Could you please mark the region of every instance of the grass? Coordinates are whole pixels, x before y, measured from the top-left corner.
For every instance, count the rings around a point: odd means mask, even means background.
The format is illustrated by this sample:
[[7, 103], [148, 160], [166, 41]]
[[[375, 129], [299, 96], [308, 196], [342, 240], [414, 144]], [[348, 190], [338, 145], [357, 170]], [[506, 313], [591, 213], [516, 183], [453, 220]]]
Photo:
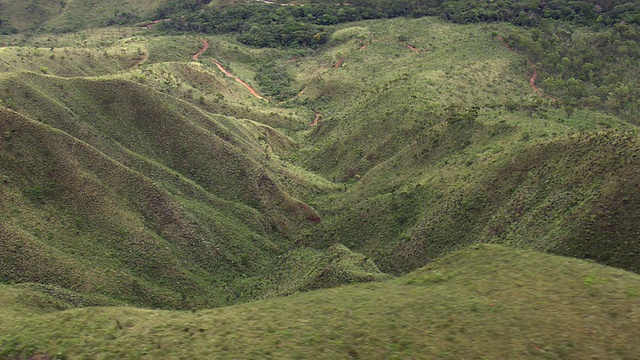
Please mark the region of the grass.
[[[150, 357], [303, 358], [421, 358], [455, 359], [464, 358], [550, 358], [579, 359], [591, 356], [629, 358], [637, 357], [640, 351], [635, 340], [639, 327], [637, 314], [640, 280], [637, 275], [582, 261], [486, 245], [478, 245], [446, 256], [427, 267], [387, 282], [346, 286], [235, 306], [195, 312], [174, 312], [112, 307], [65, 310], [61, 311], [22, 300], [37, 295], [5, 286], [1, 288], [2, 318], [13, 320], [1, 324], [5, 355], [40, 353], [71, 357], [131, 358]], [[9, 326], [22, 328], [21, 333], [11, 335]]]
[[109, 24], [118, 22], [118, 15], [127, 14], [132, 15], [132, 21], [142, 21], [153, 15], [167, 1], [146, 0], [114, 1], [96, 4], [86, 0], [69, 0], [62, 3], [55, 1], [46, 1], [34, 2], [1, 0], [0, 6], [3, 10], [3, 14], [19, 31], [31, 33], [54, 32], [68, 32], [88, 28], [104, 27]]
[[[495, 25], [454, 25], [432, 18], [367, 21], [340, 25], [327, 45], [315, 50], [251, 49], [226, 36], [206, 36], [211, 46], [196, 63], [190, 57], [201, 47], [201, 38], [122, 27], [70, 33], [4, 37], [0, 67], [0, 249], [1, 308], [0, 312], [1, 358], [27, 357], [40, 352], [52, 356], [121, 358], [158, 357], [301, 358], [526, 358], [636, 357], [638, 276], [586, 262], [477, 243], [491, 243], [588, 259], [637, 272], [637, 225], [640, 146], [636, 127], [606, 113], [584, 110], [567, 111], [564, 105], [540, 100], [528, 85], [530, 70], [524, 58], [508, 50], [492, 36]], [[256, 75], [265, 62], [286, 70], [293, 81], [283, 93], [303, 93], [288, 101], [259, 100], [218, 70], [213, 59], [261, 90]], [[117, 307], [74, 309], [84, 305], [129, 305], [168, 309], [192, 309], [196, 313]], [[371, 282], [315, 292], [305, 291], [363, 282]], [[316, 111], [322, 113], [319, 125], [309, 127]], [[410, 50], [400, 37], [420, 51]]]

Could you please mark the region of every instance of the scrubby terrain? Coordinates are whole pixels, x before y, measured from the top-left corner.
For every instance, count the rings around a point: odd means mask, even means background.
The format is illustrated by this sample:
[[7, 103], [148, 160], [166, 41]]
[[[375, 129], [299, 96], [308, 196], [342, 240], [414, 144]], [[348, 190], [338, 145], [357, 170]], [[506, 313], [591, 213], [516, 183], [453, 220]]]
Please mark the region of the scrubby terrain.
[[[268, 4], [134, 1], [102, 4], [112, 15], [77, 17], [82, 1], [65, 4], [0, 3], [0, 146], [0, 358], [138, 358], [142, 357], [259, 358], [639, 358], [637, 346], [640, 256], [640, 145], [636, 83], [638, 78], [635, 47], [629, 41], [637, 35], [633, 6], [600, 8], [597, 20], [586, 9], [581, 18], [564, 18], [547, 7], [523, 9], [530, 22], [503, 11], [504, 18], [493, 19], [494, 5], [512, 11], [520, 2], [462, 6], [460, 2], [402, 4], [404, 10], [376, 1], [347, 4]], [[621, 54], [609, 70], [602, 69], [588, 53], [615, 49]], [[42, 8], [42, 17], [23, 17], [28, 6]], [[550, 44], [561, 39], [569, 47], [565, 54]]]

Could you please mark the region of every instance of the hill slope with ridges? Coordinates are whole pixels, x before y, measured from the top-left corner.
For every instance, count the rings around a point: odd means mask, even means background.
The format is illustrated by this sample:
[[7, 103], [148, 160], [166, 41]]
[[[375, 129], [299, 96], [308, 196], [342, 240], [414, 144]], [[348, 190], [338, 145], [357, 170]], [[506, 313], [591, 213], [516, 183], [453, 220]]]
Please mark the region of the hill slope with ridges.
[[[0, 78], [4, 96], [12, 99], [12, 110], [2, 110], [2, 140], [3, 214], [12, 214], [3, 225], [3, 277], [5, 281], [46, 283], [81, 292], [100, 293], [119, 299], [154, 306], [208, 306], [260, 296], [250, 287], [228, 285], [238, 280], [267, 272], [274, 256], [288, 251], [299, 226], [312, 226], [321, 220], [316, 211], [292, 195], [312, 186], [300, 171], [283, 165], [275, 159], [266, 161], [273, 150], [265, 150], [264, 143], [279, 143], [283, 140], [266, 125], [205, 113], [189, 104], [124, 80], [88, 79], [65, 79], [29, 73], [23, 73]], [[118, 276], [131, 279], [114, 288]], [[26, 246], [34, 253], [27, 257], [20, 246]]]
[[[21, 317], [5, 329], [21, 326], [20, 333], [6, 339], [6, 357], [30, 356], [39, 351], [93, 357], [137, 357], [174, 351], [176, 356], [301, 357], [310, 353], [325, 357], [430, 356], [434, 358], [550, 356], [560, 358], [580, 353], [595, 331], [602, 356], [634, 357], [638, 352], [626, 338], [635, 334], [636, 276], [594, 264], [476, 243], [492, 243], [573, 256], [638, 272], [639, 142], [637, 127], [610, 114], [571, 106], [539, 95], [531, 86], [532, 64], [500, 43], [501, 25], [456, 25], [434, 18], [364, 21], [332, 27], [327, 44], [316, 49], [251, 48], [226, 35], [161, 34], [128, 27], [13, 41], [0, 68], [0, 280], [7, 285], [7, 316], [29, 310], [48, 314]], [[41, 321], [76, 329], [86, 320], [101, 334], [87, 337], [94, 352], [68, 338], [48, 343], [54, 336], [34, 326]], [[105, 308], [52, 311], [86, 306], [122, 305], [195, 310], [287, 295], [292, 297], [191, 314]], [[228, 331], [199, 326], [202, 313], [234, 324]], [[576, 334], [555, 333], [549, 320], [569, 314], [561, 327], [587, 329]], [[374, 281], [370, 284], [301, 295], [296, 292]], [[493, 317], [496, 328], [486, 327], [483, 319], [508, 310], [507, 318]], [[511, 334], [519, 340], [494, 344], [490, 340]], [[236, 78], [254, 87], [263, 98], [254, 97]], [[210, 47], [194, 61], [192, 57], [206, 40]], [[331, 311], [324, 303], [339, 309], [328, 319], [317, 313]], [[429, 344], [414, 337], [422, 333], [433, 337]], [[540, 320], [531, 302], [545, 307]], [[614, 333], [617, 340], [605, 344], [604, 333]], [[377, 309], [377, 299], [394, 311]], [[597, 299], [597, 308], [588, 307], [591, 295]], [[476, 353], [479, 344], [496, 345]], [[521, 326], [534, 321], [533, 333]], [[392, 280], [427, 265], [432, 267]], [[587, 327], [588, 318], [601, 327]], [[454, 326], [461, 316], [469, 322]], [[263, 348], [256, 339], [269, 339]], [[152, 343], [147, 336], [165, 340]]]
[[636, 340], [640, 326], [640, 279], [638, 275], [584, 261], [487, 245], [480, 245], [450, 254], [428, 266], [391, 281], [347, 286], [218, 309], [193, 312], [174, 312], [112, 307], [64, 310], [64, 304], [27, 290], [0, 286], [0, 320], [0, 333], [6, 334], [19, 325], [21, 333], [2, 337], [3, 356], [13, 356], [31, 351], [47, 354], [74, 357], [136, 358], [145, 357], [272, 358], [421, 358], [428, 359], [499, 358], [523, 359], [535, 357], [577, 359], [593, 356], [605, 358], [634, 358], [640, 355], [640, 349]]

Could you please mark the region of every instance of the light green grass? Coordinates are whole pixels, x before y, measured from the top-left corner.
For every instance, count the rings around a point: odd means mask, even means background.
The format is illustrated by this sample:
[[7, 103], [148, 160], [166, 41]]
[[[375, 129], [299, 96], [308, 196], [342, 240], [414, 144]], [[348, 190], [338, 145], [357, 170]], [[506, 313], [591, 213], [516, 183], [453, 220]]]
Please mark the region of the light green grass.
[[355, 285], [294, 295], [288, 297], [193, 313], [143, 310], [131, 308], [93, 308], [57, 311], [27, 300], [33, 294], [3, 286], [0, 292], [3, 305], [1, 315], [5, 320], [0, 325], [5, 356], [26, 355], [38, 352], [69, 357], [132, 358], [178, 357], [257, 358], [380, 358], [458, 359], [462, 358], [559, 359], [580, 359], [592, 356], [607, 358], [634, 358], [640, 355], [640, 349], [636, 341], [640, 327], [637, 311], [640, 299], [640, 279], [636, 275], [581, 261], [491, 246], [476, 246], [447, 256], [431, 265], [395, 280], [383, 283]]

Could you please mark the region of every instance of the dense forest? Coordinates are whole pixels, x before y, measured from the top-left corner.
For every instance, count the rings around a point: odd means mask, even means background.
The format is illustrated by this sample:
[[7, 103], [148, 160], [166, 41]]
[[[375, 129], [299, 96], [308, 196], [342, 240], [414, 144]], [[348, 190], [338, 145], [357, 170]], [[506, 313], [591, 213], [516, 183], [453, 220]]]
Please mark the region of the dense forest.
[[619, 115], [637, 124], [637, 116], [640, 112], [639, 70], [640, 46], [640, 32], [638, 26], [623, 23], [619, 23], [613, 27], [599, 30], [582, 29], [578, 31], [561, 23], [545, 21], [538, 27], [525, 31], [512, 32], [504, 38], [513, 48], [526, 54], [540, 71], [543, 79], [540, 83], [547, 92], [560, 99], [568, 105], [605, 110]]
[[[581, 26], [590, 26], [599, 29], [620, 23], [640, 25], [640, 3], [620, 1], [567, 1], [563, 0], [547, 1], [534, 0], [520, 1], [499, 1], [487, 0], [475, 1], [403, 0], [391, 2], [380, 0], [357, 0], [346, 3], [315, 3], [302, 6], [284, 6], [288, 4], [267, 3], [233, 4], [219, 8], [205, 8], [187, 13], [171, 22], [163, 24], [163, 28], [184, 31], [194, 31], [215, 34], [219, 33], [238, 32], [240, 41], [246, 44], [261, 47], [288, 46], [315, 46], [323, 43], [326, 30], [324, 26], [369, 19], [393, 18], [402, 16], [413, 17], [436, 15], [448, 20], [458, 23], [491, 22], [510, 22], [519, 26], [536, 26], [546, 20], [558, 20]], [[199, 7], [197, 0], [189, 10]]]

